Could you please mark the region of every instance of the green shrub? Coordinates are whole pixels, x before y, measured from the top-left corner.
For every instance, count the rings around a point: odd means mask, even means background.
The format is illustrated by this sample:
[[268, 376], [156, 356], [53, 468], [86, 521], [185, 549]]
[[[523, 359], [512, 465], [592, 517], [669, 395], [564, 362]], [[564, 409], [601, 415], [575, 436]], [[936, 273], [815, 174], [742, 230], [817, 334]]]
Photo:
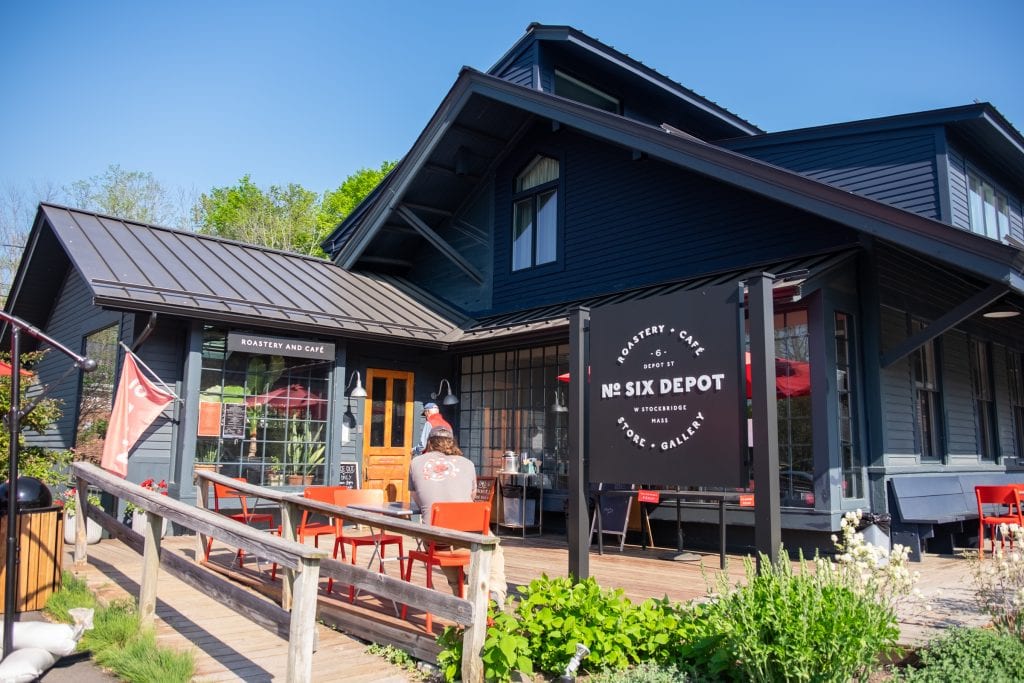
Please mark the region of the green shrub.
[[904, 681], [912, 683], [945, 683], [949, 681], [960, 683], [1015, 683], [1024, 679], [1024, 644], [1014, 636], [982, 629], [954, 628], [951, 632], [932, 642], [920, 652], [920, 664], [902, 671], [894, 671], [893, 681]]
[[880, 667], [879, 656], [894, 650], [899, 633], [895, 614], [890, 607], [859, 593], [828, 572], [812, 572], [802, 563], [800, 573], [794, 573], [788, 561], [774, 566], [763, 556], [761, 573], [756, 572], [750, 559], [746, 563], [746, 584], [733, 590], [714, 602], [691, 611], [694, 622], [688, 630], [688, 639], [679, 652], [686, 663], [702, 676], [747, 681], [830, 681], [844, 682], [861, 678]]
[[626, 670], [610, 672], [602, 672], [591, 676], [590, 683], [684, 683], [689, 678], [672, 664], [660, 665], [650, 662], [645, 662]]

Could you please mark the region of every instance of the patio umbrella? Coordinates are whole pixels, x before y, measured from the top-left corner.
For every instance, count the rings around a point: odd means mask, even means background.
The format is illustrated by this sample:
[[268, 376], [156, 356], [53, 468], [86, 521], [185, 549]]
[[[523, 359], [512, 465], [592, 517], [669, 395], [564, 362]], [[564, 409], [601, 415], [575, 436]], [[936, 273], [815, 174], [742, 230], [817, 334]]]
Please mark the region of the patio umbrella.
[[[10, 363], [0, 360], [0, 376], [11, 376], [12, 372], [12, 367]], [[31, 376], [33, 372], [21, 368], [20, 371], [21, 376]]]
[[263, 405], [280, 410], [297, 411], [309, 407], [314, 414], [315, 419], [322, 419], [325, 407], [326, 401], [317, 394], [298, 384], [292, 384], [272, 390], [263, 394], [248, 397], [245, 403], [250, 407]]

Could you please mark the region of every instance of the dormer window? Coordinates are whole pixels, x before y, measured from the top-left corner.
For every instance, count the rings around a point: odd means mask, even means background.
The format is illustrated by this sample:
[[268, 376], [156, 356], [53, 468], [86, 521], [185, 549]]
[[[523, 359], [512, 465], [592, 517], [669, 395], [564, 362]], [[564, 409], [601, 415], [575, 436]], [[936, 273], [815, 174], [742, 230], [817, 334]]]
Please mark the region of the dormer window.
[[558, 160], [544, 156], [536, 156], [515, 179], [512, 257], [512, 271], [518, 271], [557, 261], [558, 225], [558, 189], [560, 168]]
[[621, 110], [619, 100], [596, 88], [559, 70], [555, 70], [554, 83], [554, 94], [619, 115]]
[[970, 229], [974, 233], [998, 240], [1002, 240], [1009, 232], [1009, 214], [1007, 196], [1000, 192], [988, 181], [972, 171], [968, 171], [969, 189], [968, 193], [970, 214]]

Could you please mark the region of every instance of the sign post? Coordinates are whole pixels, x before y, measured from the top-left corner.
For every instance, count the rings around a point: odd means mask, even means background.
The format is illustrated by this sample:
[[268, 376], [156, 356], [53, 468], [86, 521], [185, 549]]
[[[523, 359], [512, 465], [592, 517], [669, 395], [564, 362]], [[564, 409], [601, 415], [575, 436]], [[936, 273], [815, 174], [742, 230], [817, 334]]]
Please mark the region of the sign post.
[[772, 286], [773, 276], [763, 273], [748, 282], [751, 362], [751, 393], [753, 413], [753, 459], [755, 491], [755, 541], [758, 570], [764, 555], [773, 565], [778, 562], [781, 542], [781, 523], [778, 456], [778, 431]]
[[589, 540], [587, 494], [587, 419], [589, 412], [587, 397], [588, 376], [587, 378], [590, 311], [583, 307], [576, 307], [570, 313], [570, 371], [568, 448], [569, 462], [569, 483], [567, 516], [568, 558], [568, 574], [577, 581], [589, 578]]

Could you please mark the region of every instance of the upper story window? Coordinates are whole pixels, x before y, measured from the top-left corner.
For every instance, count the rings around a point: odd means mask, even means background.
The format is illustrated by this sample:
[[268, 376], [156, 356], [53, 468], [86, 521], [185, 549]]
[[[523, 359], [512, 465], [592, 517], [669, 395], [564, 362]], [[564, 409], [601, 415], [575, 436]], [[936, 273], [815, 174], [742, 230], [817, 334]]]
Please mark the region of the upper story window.
[[554, 94], [613, 113], [618, 114], [621, 110], [619, 100], [584, 82], [555, 69], [554, 84]]
[[970, 228], [972, 232], [997, 240], [1002, 240], [1009, 232], [1009, 214], [1008, 203], [1006, 195], [998, 191], [993, 185], [973, 171], [968, 170], [968, 193], [970, 213]]
[[536, 156], [515, 179], [512, 258], [512, 270], [517, 271], [557, 261], [558, 223], [558, 190], [560, 167], [558, 160], [543, 156]]

